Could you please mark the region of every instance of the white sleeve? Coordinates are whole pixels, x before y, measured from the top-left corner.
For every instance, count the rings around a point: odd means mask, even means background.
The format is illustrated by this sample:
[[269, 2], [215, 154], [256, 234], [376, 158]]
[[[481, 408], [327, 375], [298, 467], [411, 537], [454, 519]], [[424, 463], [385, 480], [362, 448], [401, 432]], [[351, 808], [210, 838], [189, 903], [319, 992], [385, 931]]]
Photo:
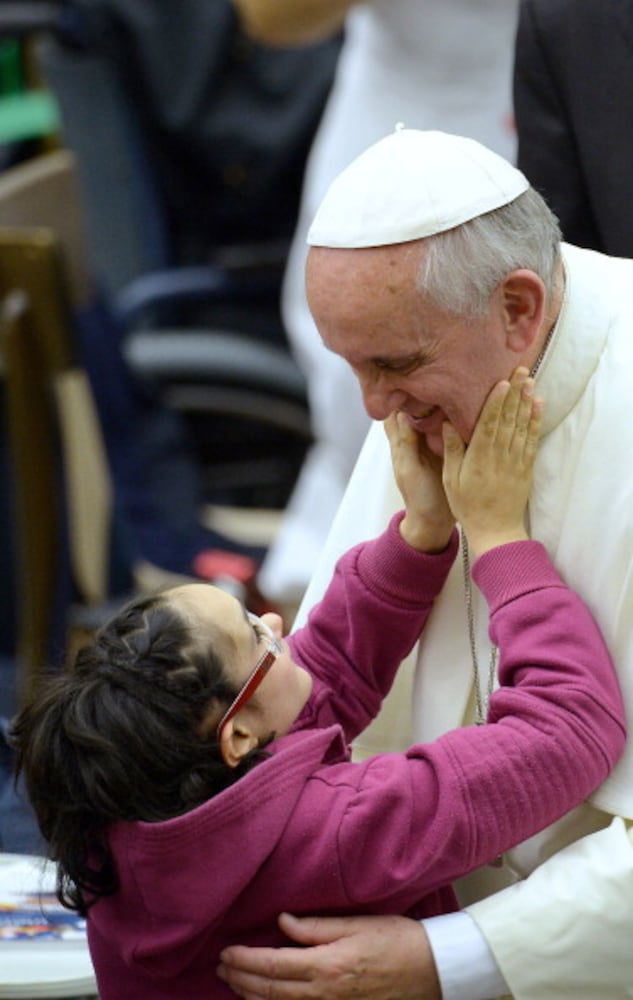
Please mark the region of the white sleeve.
[[608, 827], [579, 840], [560, 851], [540, 866], [526, 879], [467, 908], [483, 933], [516, 1000], [622, 1000], [633, 995], [633, 949], [630, 944], [633, 926], [633, 833], [621, 818], [615, 818]]
[[482, 934], [471, 917], [465, 911], [426, 919], [422, 921], [432, 950], [444, 1000], [491, 1000], [508, 994], [508, 987]]

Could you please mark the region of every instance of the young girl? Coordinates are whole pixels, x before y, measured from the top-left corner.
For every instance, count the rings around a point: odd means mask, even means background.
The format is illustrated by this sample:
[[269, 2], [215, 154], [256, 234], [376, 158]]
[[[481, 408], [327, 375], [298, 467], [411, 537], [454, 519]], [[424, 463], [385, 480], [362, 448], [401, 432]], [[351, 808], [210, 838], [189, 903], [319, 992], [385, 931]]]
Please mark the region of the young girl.
[[[549, 824], [584, 798], [605, 778], [624, 746], [623, 710], [609, 655], [585, 606], [560, 580], [541, 545], [527, 539], [523, 522], [541, 416], [525, 369], [494, 388], [467, 449], [452, 428], [446, 426], [443, 471], [401, 414], [386, 421], [396, 475], [406, 506], [378, 539], [356, 546], [341, 559], [328, 592], [303, 629], [282, 641], [277, 615], [256, 619], [228, 594], [204, 584], [185, 585], [129, 605], [78, 656], [73, 670], [46, 683], [13, 725], [18, 758], [44, 836], [59, 864], [59, 897], [88, 917], [89, 939], [101, 1000], [199, 1000], [233, 995], [215, 973], [219, 953], [227, 943], [282, 944], [276, 918], [282, 909], [300, 913], [404, 913], [418, 917], [454, 909], [451, 881]], [[348, 743], [374, 716], [400, 662], [418, 638], [456, 553], [458, 519], [476, 557], [473, 576], [490, 604], [492, 638], [500, 649], [499, 689], [490, 699], [489, 724], [451, 732], [433, 743], [355, 764], [349, 761]]]

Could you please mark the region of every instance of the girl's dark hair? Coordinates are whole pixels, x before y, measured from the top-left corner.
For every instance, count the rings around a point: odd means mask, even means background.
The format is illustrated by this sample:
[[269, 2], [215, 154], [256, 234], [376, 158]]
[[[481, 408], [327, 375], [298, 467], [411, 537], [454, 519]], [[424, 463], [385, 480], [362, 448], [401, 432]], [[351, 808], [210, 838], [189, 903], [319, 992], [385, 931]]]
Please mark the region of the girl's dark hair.
[[80, 650], [72, 668], [46, 679], [31, 702], [12, 720], [11, 741], [16, 751], [16, 778], [23, 773], [28, 794], [52, 858], [58, 862], [57, 896], [64, 905], [84, 914], [99, 897], [116, 891], [118, 881], [107, 838], [107, 828], [118, 820], [162, 821], [193, 809], [234, 782], [265, 755], [259, 750], [233, 770], [224, 764], [213, 730], [204, 736], [202, 723], [215, 702], [219, 712], [236, 696], [236, 690], [224, 677], [221, 660], [212, 645], [217, 636], [211, 635], [204, 649], [187, 620], [163, 594], [136, 600], [102, 628], [91, 643]]

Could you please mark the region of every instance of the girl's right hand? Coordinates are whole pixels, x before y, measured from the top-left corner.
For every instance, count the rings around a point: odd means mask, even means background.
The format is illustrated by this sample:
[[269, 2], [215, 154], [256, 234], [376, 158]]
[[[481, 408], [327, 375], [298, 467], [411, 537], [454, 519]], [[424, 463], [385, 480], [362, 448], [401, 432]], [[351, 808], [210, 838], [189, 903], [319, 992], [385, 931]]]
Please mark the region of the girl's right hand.
[[394, 412], [385, 420], [384, 424], [389, 442], [395, 478], [406, 507], [405, 517], [400, 523], [400, 534], [407, 543], [420, 551], [434, 552], [443, 550], [448, 543], [455, 524], [442, 484], [442, 459], [432, 453], [426, 444], [425, 439], [414, 430], [403, 413]]
[[534, 383], [526, 368], [517, 368], [509, 382], [504, 380], [493, 387], [485, 403], [468, 446], [464, 444], [455, 429], [448, 423], [444, 425], [444, 454], [443, 477], [444, 488], [453, 514], [460, 523], [475, 556], [504, 543], [528, 538], [523, 521], [532, 482], [533, 469], [539, 440], [543, 402], [533, 397]]

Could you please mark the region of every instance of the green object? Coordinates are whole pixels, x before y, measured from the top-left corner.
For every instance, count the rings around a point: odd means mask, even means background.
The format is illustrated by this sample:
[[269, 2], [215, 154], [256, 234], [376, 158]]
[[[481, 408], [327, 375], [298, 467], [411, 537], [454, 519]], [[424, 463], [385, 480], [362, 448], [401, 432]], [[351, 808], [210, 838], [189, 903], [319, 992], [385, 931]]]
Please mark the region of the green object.
[[16, 40], [6, 39], [0, 41], [0, 95], [6, 95], [16, 93], [23, 89], [23, 77], [20, 45]]
[[38, 138], [54, 133], [59, 128], [60, 120], [57, 102], [48, 90], [31, 90], [0, 98], [0, 144], [8, 143]]

